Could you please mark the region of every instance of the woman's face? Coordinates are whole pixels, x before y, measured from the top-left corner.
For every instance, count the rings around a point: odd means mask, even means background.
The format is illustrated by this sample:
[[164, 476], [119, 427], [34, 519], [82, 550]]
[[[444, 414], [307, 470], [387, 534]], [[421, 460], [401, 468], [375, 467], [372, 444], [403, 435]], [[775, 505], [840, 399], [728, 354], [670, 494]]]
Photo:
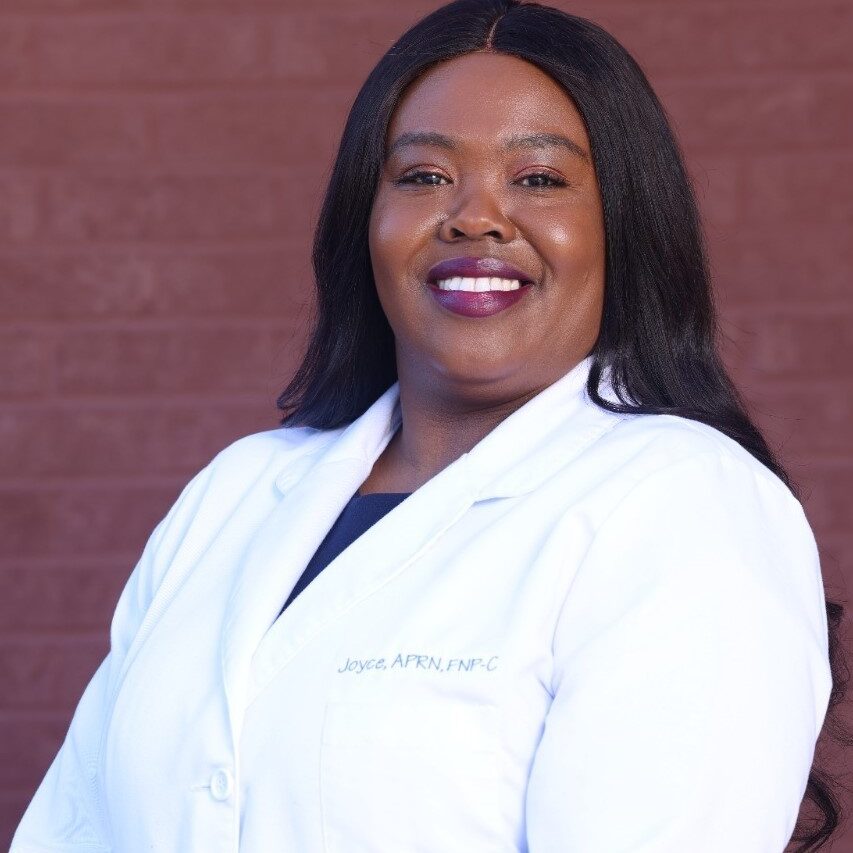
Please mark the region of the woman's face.
[[[605, 269], [605, 243], [601, 201], [584, 122], [568, 96], [553, 79], [528, 62], [504, 54], [474, 53], [442, 62], [410, 84], [391, 119], [386, 140], [387, 153], [370, 217], [369, 246], [378, 296], [395, 336], [399, 379], [440, 393], [482, 399], [509, 399], [547, 387], [589, 354], [597, 338], [602, 312]], [[436, 263], [459, 258], [493, 258], [513, 267], [532, 281], [517, 301], [496, 313], [467, 317], [443, 305], [427, 276]], [[492, 297], [460, 295], [459, 299], [477, 301], [488, 310]]]

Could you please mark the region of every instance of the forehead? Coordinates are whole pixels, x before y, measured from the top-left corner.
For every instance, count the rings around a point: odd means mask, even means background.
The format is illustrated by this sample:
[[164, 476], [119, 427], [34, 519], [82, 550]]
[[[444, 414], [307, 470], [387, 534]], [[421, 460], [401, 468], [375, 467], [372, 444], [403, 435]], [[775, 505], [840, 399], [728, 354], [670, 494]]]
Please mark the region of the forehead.
[[572, 100], [559, 84], [536, 66], [515, 56], [489, 53], [471, 53], [442, 62], [426, 71], [408, 86], [392, 116], [388, 130], [389, 144], [401, 133], [417, 130], [439, 131], [464, 139], [488, 138], [497, 142], [498, 137], [520, 131], [563, 132], [585, 147], [588, 143], [583, 121]]

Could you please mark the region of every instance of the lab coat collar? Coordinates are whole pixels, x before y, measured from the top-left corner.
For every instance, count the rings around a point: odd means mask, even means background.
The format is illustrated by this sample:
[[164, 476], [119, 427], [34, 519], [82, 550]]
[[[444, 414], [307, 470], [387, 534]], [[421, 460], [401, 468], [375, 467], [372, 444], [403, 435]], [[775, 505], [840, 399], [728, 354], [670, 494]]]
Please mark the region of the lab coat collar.
[[[550, 439], [560, 430], [560, 459], [565, 462], [619, 418], [594, 405], [586, 393], [586, 384], [593, 358], [589, 356], [508, 416], [456, 462], [467, 481], [468, 489], [476, 500], [517, 496], [534, 490], [554, 469], [554, 448]], [[398, 380], [386, 390], [360, 417], [339, 431], [339, 436], [284, 470], [276, 480], [277, 487], [284, 492], [310, 471], [349, 460], [362, 470], [364, 480], [402, 422]], [[610, 388], [609, 375], [605, 369], [600, 389], [602, 396], [615, 399]]]
[[468, 453], [464, 455], [464, 467], [468, 473], [469, 487], [478, 500], [518, 496], [533, 491], [560, 466], [564, 465], [582, 449], [616, 422], [617, 417], [594, 405], [586, 393], [586, 385], [592, 360], [590, 356], [504, 419]]

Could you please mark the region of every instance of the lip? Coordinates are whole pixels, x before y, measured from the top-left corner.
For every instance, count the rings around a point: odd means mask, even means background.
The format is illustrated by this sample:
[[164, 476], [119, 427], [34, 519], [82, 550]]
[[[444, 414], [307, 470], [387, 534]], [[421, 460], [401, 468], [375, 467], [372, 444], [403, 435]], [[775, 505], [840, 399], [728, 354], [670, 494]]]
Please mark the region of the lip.
[[533, 283], [531, 276], [499, 259], [492, 257], [480, 257], [467, 256], [447, 259], [436, 264], [430, 269], [427, 275], [427, 283], [433, 283], [439, 280], [457, 277], [494, 277], [519, 280], [522, 285]]
[[491, 291], [477, 292], [450, 290], [441, 290], [436, 283], [430, 282], [427, 287], [431, 294], [442, 307], [454, 313], [468, 317], [483, 317], [490, 316], [504, 310], [522, 299], [533, 288], [532, 284], [522, 284], [519, 289], [512, 291]]

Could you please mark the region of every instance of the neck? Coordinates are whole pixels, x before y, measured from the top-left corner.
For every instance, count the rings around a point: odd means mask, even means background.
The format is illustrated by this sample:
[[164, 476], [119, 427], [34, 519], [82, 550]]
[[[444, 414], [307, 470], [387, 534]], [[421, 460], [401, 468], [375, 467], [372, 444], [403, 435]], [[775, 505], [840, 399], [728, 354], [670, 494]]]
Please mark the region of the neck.
[[410, 370], [398, 370], [401, 425], [377, 461], [361, 491], [413, 491], [474, 447], [502, 421], [543, 389], [548, 383], [518, 390], [501, 383], [476, 386], [469, 382], [464, 388], [431, 381], [422, 369]]

